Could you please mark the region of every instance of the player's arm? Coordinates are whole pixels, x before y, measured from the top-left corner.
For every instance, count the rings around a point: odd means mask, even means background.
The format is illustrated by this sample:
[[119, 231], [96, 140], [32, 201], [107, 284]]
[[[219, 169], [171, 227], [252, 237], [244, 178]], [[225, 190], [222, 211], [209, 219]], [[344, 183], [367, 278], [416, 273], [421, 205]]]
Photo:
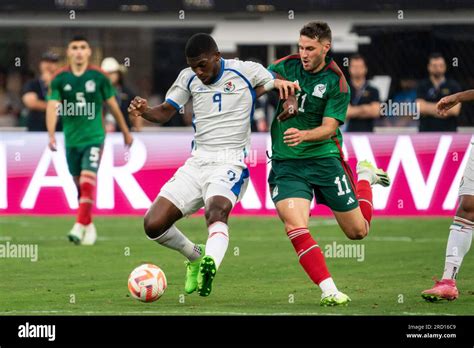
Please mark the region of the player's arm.
[[128, 109], [129, 115], [134, 118], [141, 117], [151, 122], [156, 123], [166, 123], [175, 115], [177, 111], [175, 107], [166, 101], [154, 107], [149, 107], [146, 99], [136, 96], [132, 101]]
[[131, 146], [133, 142], [133, 138], [128, 127], [115, 97], [114, 95], [106, 100], [106, 104], [108, 105], [109, 109], [122, 133], [124, 138], [124, 142], [126, 146]]
[[[437, 111], [440, 116], [449, 116], [451, 111], [456, 107], [460, 109], [461, 105], [459, 104], [463, 102], [474, 101], [474, 89], [471, 89], [453, 94], [442, 98], [436, 105]], [[458, 112], [456, 115], [460, 113]]]
[[283, 139], [286, 144], [291, 147], [295, 146], [299, 144], [304, 141], [307, 142], [313, 142], [327, 140], [331, 138], [335, 133], [339, 126], [339, 122], [337, 119], [330, 117], [323, 117], [322, 125], [310, 130], [299, 130], [295, 128], [290, 128], [285, 131]]
[[62, 99], [61, 95], [60, 82], [59, 78], [54, 78], [49, 87], [48, 94], [46, 99], [48, 100], [46, 108], [46, 127], [48, 132], [49, 140], [49, 148], [53, 151], [57, 150], [56, 146], [55, 133], [57, 123], [58, 113], [58, 108]]
[[60, 101], [54, 100], [50, 100], [47, 102], [46, 113], [46, 125], [48, 133], [49, 139], [49, 147], [52, 151], [56, 151], [57, 150], [56, 146], [55, 133], [57, 123], [57, 119], [58, 117], [57, 113], [59, 102]]

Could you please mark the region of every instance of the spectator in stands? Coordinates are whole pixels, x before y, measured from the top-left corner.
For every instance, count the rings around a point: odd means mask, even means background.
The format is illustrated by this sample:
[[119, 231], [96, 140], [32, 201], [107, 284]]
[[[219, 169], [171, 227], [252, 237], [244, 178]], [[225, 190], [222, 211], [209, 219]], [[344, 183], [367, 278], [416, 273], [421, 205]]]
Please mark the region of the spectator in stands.
[[[142, 118], [138, 117], [131, 120], [128, 114], [128, 110], [127, 109], [136, 94], [124, 84], [124, 77], [125, 67], [119, 64], [115, 58], [111, 57], [103, 58], [101, 65], [101, 69], [107, 73], [110, 80], [116, 91], [116, 99], [128, 126], [130, 130], [139, 131], [142, 127]], [[110, 113], [106, 113], [106, 131], [121, 131], [116, 126], [115, 119]]]
[[19, 116], [21, 107], [21, 102], [18, 102], [18, 96], [11, 92], [7, 87], [8, 77], [6, 71], [2, 70], [0, 72], [0, 127], [12, 127], [17, 126]]
[[378, 89], [370, 85], [366, 79], [368, 70], [364, 57], [358, 54], [351, 56], [349, 63], [349, 68], [351, 96], [351, 100], [348, 108], [346, 118], [347, 122], [346, 132], [373, 132], [374, 124], [374, 120], [380, 117], [380, 106], [379, 93]]
[[[48, 90], [49, 84], [58, 68], [59, 57], [55, 54], [50, 52], [45, 52], [41, 57], [39, 64], [39, 77], [29, 81], [24, 85], [22, 93], [22, 101], [28, 111], [26, 117], [26, 126], [29, 131], [47, 131], [46, 126], [45, 114], [46, 110], [46, 97]], [[60, 122], [58, 122], [57, 130], [61, 130]]]
[[446, 63], [444, 57], [438, 53], [432, 53], [429, 57], [427, 69], [430, 77], [421, 81], [418, 86], [417, 91], [417, 97], [416, 101], [420, 110], [419, 132], [453, 132], [457, 131], [457, 117], [460, 113], [461, 108], [461, 104], [459, 104], [448, 111], [447, 116], [439, 116], [436, 109], [436, 104], [442, 97], [462, 91], [460, 85], [454, 80], [445, 78], [446, 68]]

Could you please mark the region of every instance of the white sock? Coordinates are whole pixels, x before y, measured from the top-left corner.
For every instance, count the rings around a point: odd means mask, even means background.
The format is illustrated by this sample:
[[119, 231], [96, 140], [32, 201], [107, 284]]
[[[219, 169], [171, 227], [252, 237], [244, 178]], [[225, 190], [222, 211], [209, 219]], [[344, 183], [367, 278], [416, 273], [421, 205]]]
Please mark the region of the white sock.
[[152, 240], [171, 249], [179, 251], [183, 255], [191, 261], [198, 259], [201, 255], [201, 251], [199, 245], [192, 243], [174, 224], [170, 228], [157, 238]]
[[330, 277], [321, 282], [319, 285], [324, 295], [325, 293], [334, 294], [338, 292], [338, 290], [332, 278]]
[[455, 216], [453, 223], [450, 227], [450, 233], [447, 245], [446, 252], [445, 268], [442, 279], [456, 279], [458, 273], [463, 259], [470, 248], [472, 240], [472, 231], [474, 223], [468, 220]]
[[212, 256], [216, 264], [217, 269], [220, 265], [226, 252], [229, 242], [228, 225], [222, 222], [215, 222], [209, 226], [208, 230], [209, 232], [209, 236], [206, 245], [206, 255]]

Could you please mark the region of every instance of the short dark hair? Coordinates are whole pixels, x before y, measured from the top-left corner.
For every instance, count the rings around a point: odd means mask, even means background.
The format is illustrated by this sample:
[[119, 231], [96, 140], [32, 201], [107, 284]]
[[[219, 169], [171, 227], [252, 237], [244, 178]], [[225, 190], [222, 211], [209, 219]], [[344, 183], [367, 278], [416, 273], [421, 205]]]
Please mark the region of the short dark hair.
[[326, 22], [318, 21], [314, 21], [316, 22], [311, 22], [304, 25], [302, 29], [300, 31], [300, 35], [302, 36], [306, 36], [312, 39], [317, 39], [320, 41], [326, 39], [328, 39], [331, 43], [332, 39], [332, 35], [331, 30], [329, 26]]
[[218, 47], [214, 39], [209, 34], [203, 33], [197, 33], [190, 37], [186, 43], [185, 52], [186, 57], [190, 58], [194, 58], [200, 56], [201, 54], [205, 54], [218, 52]]
[[88, 43], [88, 41], [86, 37], [81, 35], [76, 35], [72, 37], [68, 44], [72, 43], [70, 42], [80, 41], [84, 41]]
[[362, 60], [366, 66], [367, 64], [365, 57], [358, 53], [354, 54], [349, 58], [349, 61], [356, 60]]
[[440, 53], [438, 52], [435, 52], [431, 53], [428, 57], [428, 62], [429, 62], [433, 59], [440, 59], [440, 58], [444, 60], [444, 56]]
[[50, 62], [57, 63], [59, 60], [59, 56], [53, 52], [48, 51], [46, 52], [45, 52], [41, 55], [40, 62]]

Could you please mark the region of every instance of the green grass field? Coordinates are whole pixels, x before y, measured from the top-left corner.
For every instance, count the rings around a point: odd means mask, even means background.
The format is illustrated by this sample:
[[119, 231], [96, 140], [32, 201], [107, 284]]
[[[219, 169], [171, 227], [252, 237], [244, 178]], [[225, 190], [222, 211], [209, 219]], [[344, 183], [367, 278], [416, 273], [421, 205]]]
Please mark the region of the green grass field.
[[[461, 315], [474, 314], [474, 256], [468, 254], [464, 261], [458, 284], [460, 298], [455, 302], [425, 303], [419, 293], [433, 284], [432, 277], [441, 275], [450, 219], [374, 219], [370, 236], [361, 241], [349, 241], [332, 219], [312, 219], [310, 223], [312, 233], [324, 251], [335, 242], [339, 244], [360, 244], [364, 246], [364, 261], [359, 261], [355, 258], [327, 258], [328, 266], [340, 290], [352, 297], [352, 303], [346, 308], [323, 308], [319, 306], [320, 290], [309, 280], [299, 264], [291, 244], [286, 237], [278, 218], [230, 218], [230, 247], [215, 279], [213, 292], [210, 297], [203, 298], [195, 294], [184, 296], [184, 258], [179, 254], [147, 240], [142, 230], [142, 217], [97, 217], [95, 222], [99, 235], [98, 243], [94, 247], [74, 246], [67, 241], [66, 234], [74, 221], [74, 217], [38, 217], [17, 216], [0, 218], [0, 244], [38, 244], [38, 262], [27, 259], [1, 258], [0, 315], [243, 315], [247, 314], [296, 315], [304, 314], [319, 315]], [[134, 267], [146, 262], [154, 263], [165, 271], [168, 281], [168, 289], [159, 301], [152, 303], [141, 303], [130, 297], [127, 287], [128, 276]], [[206, 241], [207, 233], [202, 216], [183, 219], [178, 225], [193, 241], [202, 242]]]

